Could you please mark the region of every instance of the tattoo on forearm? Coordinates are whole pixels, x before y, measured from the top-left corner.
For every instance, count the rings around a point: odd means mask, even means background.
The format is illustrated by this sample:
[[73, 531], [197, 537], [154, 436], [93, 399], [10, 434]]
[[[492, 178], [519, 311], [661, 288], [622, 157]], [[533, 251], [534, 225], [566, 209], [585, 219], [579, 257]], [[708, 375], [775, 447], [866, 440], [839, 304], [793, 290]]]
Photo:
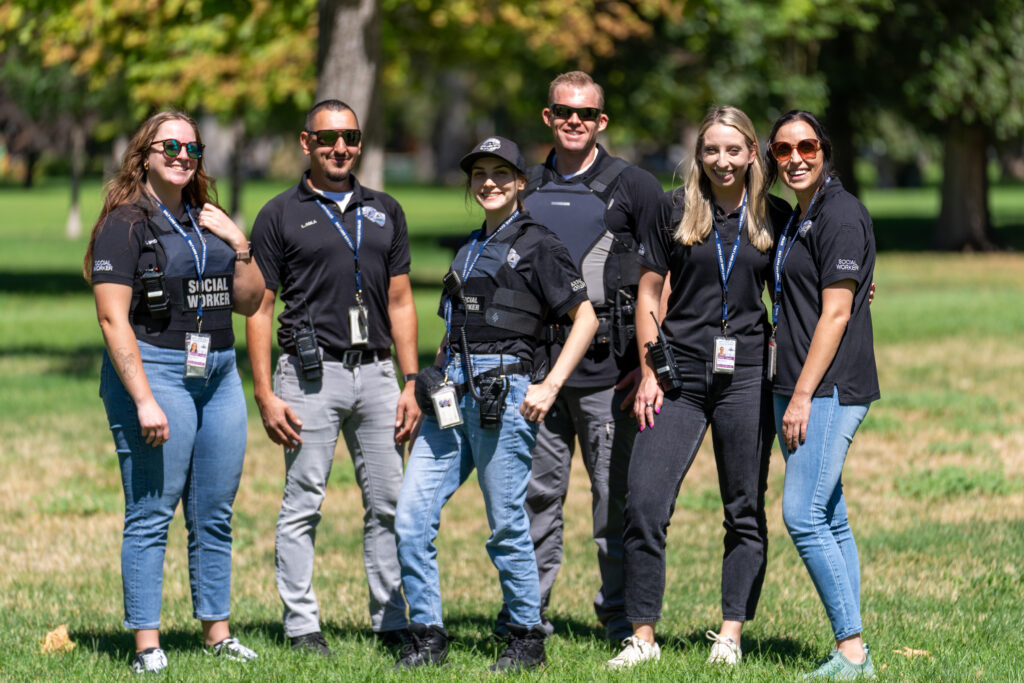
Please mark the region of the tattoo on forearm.
[[113, 355], [115, 363], [123, 380], [126, 381], [133, 379], [138, 373], [138, 365], [135, 359], [135, 354], [125, 348], [115, 350]]

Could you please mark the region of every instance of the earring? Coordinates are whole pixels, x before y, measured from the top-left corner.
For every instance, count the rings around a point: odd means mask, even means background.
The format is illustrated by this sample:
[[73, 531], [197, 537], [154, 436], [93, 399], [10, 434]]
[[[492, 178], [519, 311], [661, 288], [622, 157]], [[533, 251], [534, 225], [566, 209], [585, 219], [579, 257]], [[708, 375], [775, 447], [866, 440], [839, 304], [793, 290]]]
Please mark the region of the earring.
[[150, 165], [148, 160], [144, 161], [144, 170], [148, 172]]

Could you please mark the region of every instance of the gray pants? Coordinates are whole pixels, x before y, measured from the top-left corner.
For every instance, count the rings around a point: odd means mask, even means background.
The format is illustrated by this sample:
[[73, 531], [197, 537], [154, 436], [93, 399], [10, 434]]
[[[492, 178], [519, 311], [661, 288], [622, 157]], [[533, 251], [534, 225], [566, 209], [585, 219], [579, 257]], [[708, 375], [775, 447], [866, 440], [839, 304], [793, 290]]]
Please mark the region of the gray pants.
[[625, 396], [625, 391], [615, 392], [612, 387], [592, 389], [563, 387], [556, 402], [541, 426], [533, 452], [533, 472], [526, 499], [540, 578], [542, 616], [548, 605], [551, 591], [561, 564], [563, 551], [563, 504], [568, 491], [570, 468], [575, 440], [579, 439], [583, 462], [591, 482], [593, 525], [593, 536], [597, 546], [601, 586], [594, 600], [595, 613], [606, 628], [608, 637], [615, 641], [633, 634], [624, 612], [623, 533], [628, 464], [636, 431], [636, 422], [619, 407]]
[[364, 561], [369, 587], [369, 607], [372, 629], [377, 632], [405, 628], [406, 621], [394, 527], [395, 511], [402, 480], [403, 449], [394, 443], [394, 422], [399, 392], [394, 367], [390, 359], [346, 369], [342, 363], [324, 361], [323, 381], [307, 382], [300, 377], [295, 358], [284, 353], [279, 360], [274, 378], [274, 393], [288, 403], [302, 421], [302, 445], [296, 449], [285, 449], [286, 476], [281, 508], [276, 529], [276, 581], [284, 607], [283, 619], [285, 636], [292, 637], [320, 630], [319, 608], [312, 586], [315, 538], [339, 432], [343, 434], [354, 465], [356, 479], [361, 489], [364, 512]]

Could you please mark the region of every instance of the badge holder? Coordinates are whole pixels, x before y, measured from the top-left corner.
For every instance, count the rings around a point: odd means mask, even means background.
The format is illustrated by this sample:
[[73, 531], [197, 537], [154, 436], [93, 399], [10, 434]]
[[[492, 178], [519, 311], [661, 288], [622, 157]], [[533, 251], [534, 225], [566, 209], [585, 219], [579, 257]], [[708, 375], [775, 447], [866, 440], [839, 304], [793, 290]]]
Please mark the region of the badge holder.
[[[185, 340], [186, 357], [185, 362], [185, 378], [202, 378], [206, 376], [211, 340], [211, 335], [198, 331], [194, 333], [186, 333]], [[197, 330], [201, 330], [201, 320], [200, 318]]]
[[455, 385], [449, 382], [446, 370], [442, 384], [431, 392], [430, 396], [434, 409], [434, 413], [441, 429], [446, 429], [460, 425], [464, 423], [459, 404], [458, 396]]
[[361, 291], [356, 291], [356, 306], [350, 306], [348, 310], [349, 316], [350, 342], [352, 346], [367, 344], [369, 340], [367, 312], [362, 299]]
[[737, 342], [736, 338], [725, 336], [717, 336], [714, 338], [713, 357], [713, 372], [717, 374], [732, 374], [735, 369]]
[[769, 381], [773, 381], [775, 378], [777, 370], [777, 347], [774, 336], [774, 330], [768, 344], [768, 353], [766, 377]]

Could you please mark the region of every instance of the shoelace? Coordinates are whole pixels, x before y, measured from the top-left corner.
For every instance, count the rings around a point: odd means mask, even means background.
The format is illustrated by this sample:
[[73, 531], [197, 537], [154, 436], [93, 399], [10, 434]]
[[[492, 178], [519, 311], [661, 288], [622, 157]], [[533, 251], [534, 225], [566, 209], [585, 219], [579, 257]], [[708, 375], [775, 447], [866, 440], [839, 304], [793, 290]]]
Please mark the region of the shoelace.
[[417, 634], [410, 632], [407, 639], [401, 646], [401, 658], [405, 658], [419, 652], [421, 648], [421, 641]]

